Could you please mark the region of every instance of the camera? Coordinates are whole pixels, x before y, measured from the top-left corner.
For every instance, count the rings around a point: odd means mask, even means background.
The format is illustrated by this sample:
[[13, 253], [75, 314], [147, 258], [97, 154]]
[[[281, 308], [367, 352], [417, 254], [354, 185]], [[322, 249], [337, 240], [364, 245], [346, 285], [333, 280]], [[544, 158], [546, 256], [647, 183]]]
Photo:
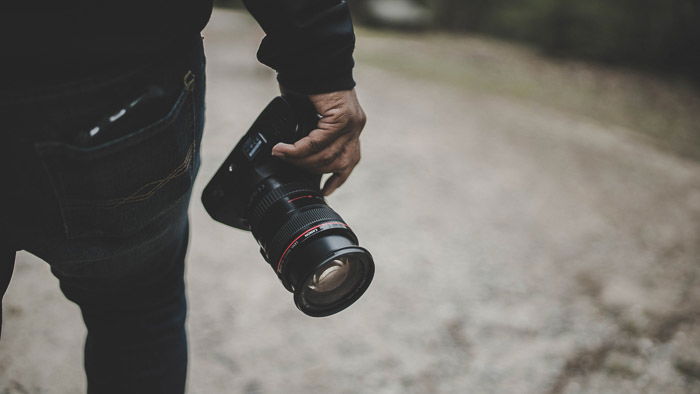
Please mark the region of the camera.
[[260, 252], [287, 290], [293, 293], [296, 306], [305, 314], [316, 317], [328, 316], [344, 309], [356, 301], [367, 289], [374, 275], [374, 263], [371, 254], [359, 245], [357, 237], [344, 220], [327, 205], [320, 189], [321, 176], [295, 166], [271, 155], [272, 147], [280, 142], [292, 143], [304, 137], [316, 127], [319, 117], [310, 101], [302, 96], [287, 94], [273, 99], [261, 113], [247, 132], [240, 140], [203, 191], [202, 200], [204, 207], [214, 220], [239, 229], [251, 231], [260, 248]]

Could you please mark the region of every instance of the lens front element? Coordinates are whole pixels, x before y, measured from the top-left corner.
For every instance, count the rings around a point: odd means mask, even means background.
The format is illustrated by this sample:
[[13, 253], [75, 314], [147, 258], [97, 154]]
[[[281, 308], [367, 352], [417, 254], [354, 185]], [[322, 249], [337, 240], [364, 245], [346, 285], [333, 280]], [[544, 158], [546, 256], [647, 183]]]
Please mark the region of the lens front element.
[[322, 308], [326, 308], [336, 303], [355, 291], [364, 276], [363, 273], [364, 269], [358, 260], [349, 255], [345, 255], [334, 259], [319, 267], [307, 282], [303, 293], [307, 304]]
[[300, 310], [311, 316], [326, 316], [338, 312], [351, 304], [363, 294], [371, 281], [374, 271], [374, 267], [371, 257], [367, 251], [356, 246], [338, 252], [323, 263], [318, 265], [309, 274], [301, 287], [295, 293], [295, 301]]
[[336, 259], [315, 273], [310, 280], [307, 286], [311, 290], [322, 293], [334, 290], [340, 286], [347, 279], [350, 268], [350, 263], [347, 262], [345, 258], [340, 259]]

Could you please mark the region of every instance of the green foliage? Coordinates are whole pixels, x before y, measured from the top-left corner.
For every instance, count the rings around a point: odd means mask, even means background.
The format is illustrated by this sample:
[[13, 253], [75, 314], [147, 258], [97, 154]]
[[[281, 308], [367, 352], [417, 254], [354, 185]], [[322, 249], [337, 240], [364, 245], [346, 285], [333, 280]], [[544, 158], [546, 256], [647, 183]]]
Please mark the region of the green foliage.
[[450, 30], [462, 30], [482, 32], [535, 43], [550, 53], [590, 58], [618, 63], [634, 64], [639, 66], [688, 72], [697, 74], [694, 70], [700, 68], [700, 2], [696, 0], [424, 0], [433, 8], [437, 26]]

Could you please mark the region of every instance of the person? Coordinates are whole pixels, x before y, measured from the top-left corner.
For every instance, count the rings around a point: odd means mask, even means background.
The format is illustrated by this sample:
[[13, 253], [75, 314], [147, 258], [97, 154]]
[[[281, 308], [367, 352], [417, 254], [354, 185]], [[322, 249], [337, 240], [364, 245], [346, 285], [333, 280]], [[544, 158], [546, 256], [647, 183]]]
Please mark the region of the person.
[[[185, 283], [182, 277], [189, 230], [187, 212], [193, 183], [200, 164], [199, 150], [204, 123], [205, 61], [200, 33], [212, 12], [211, 1], [192, 0], [176, 2], [129, 0], [106, 2], [72, 2], [68, 5], [2, 5], [0, 20], [4, 78], [0, 90], [0, 109], [5, 139], [3, 189], [10, 199], [3, 207], [3, 254], [0, 261], [0, 296], [5, 293], [11, 274], [16, 250], [26, 250], [48, 262], [65, 296], [79, 306], [87, 331], [84, 358], [88, 393], [182, 393], [185, 389], [187, 360]], [[346, 0], [245, 0], [245, 4], [266, 33], [257, 54], [260, 61], [276, 70], [281, 88], [308, 96], [320, 115], [318, 127], [298, 143], [275, 145], [273, 154], [312, 171], [333, 174], [322, 187], [328, 195], [344, 183], [361, 157], [359, 137], [366, 120], [354, 90], [353, 67], [354, 32]]]

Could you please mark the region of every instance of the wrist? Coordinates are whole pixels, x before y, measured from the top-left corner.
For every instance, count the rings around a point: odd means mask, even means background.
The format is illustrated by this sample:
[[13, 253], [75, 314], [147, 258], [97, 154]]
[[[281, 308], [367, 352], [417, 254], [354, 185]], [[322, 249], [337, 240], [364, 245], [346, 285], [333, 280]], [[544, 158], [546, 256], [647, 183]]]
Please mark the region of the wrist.
[[353, 89], [356, 84], [353, 77], [352, 68], [339, 73], [330, 75], [318, 75], [311, 77], [294, 77], [284, 73], [278, 74], [277, 79], [282, 93], [288, 92], [292, 94], [303, 95], [321, 94]]

